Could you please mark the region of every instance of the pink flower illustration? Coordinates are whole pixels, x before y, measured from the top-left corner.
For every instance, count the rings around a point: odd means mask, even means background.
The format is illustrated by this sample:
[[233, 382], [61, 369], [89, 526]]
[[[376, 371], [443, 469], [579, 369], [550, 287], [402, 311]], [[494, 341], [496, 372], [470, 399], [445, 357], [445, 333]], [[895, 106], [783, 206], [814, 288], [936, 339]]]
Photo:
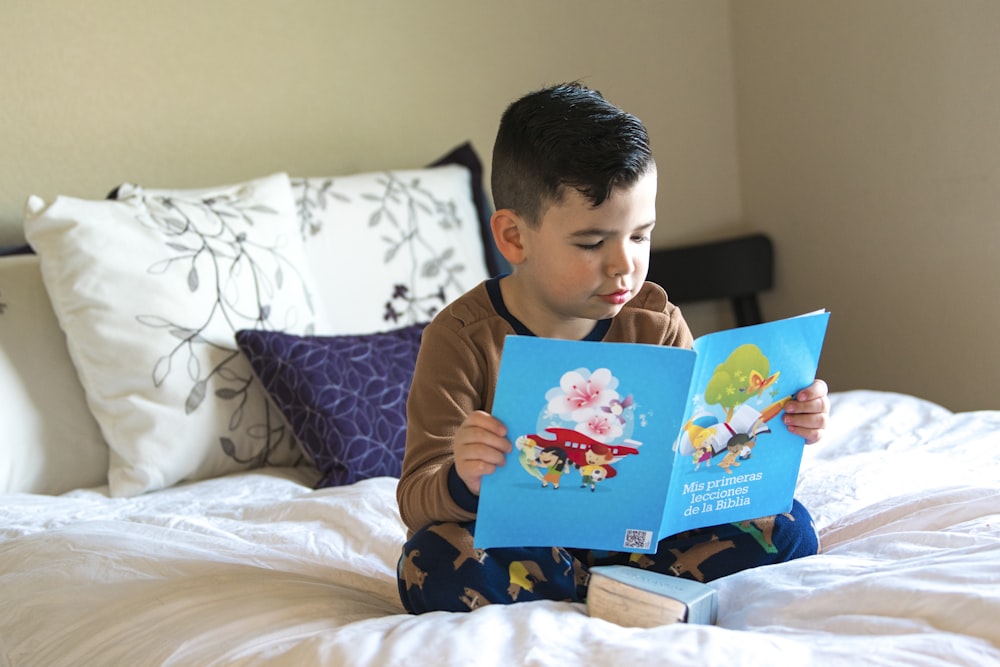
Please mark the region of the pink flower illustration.
[[586, 421], [577, 423], [576, 430], [597, 440], [603, 442], [614, 442], [622, 435], [623, 431], [622, 425], [618, 418], [610, 414], [593, 412]]
[[549, 401], [548, 407], [549, 411], [564, 418], [580, 423], [587, 423], [593, 416], [601, 416], [602, 409], [620, 398], [617, 392], [618, 380], [611, 373], [609, 369], [601, 368], [592, 373], [585, 368], [565, 373], [561, 378], [559, 388], [555, 388], [548, 393]]

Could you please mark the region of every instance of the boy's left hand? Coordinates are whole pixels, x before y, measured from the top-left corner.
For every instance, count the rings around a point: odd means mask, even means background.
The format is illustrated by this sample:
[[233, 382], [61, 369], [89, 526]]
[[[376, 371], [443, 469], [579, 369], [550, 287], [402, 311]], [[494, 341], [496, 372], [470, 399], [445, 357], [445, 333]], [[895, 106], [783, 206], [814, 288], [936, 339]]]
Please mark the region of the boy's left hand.
[[784, 407], [784, 413], [783, 420], [789, 431], [805, 438], [806, 444], [814, 444], [820, 440], [829, 421], [830, 405], [827, 385], [824, 381], [816, 379], [809, 387], [798, 392], [793, 400], [789, 401]]

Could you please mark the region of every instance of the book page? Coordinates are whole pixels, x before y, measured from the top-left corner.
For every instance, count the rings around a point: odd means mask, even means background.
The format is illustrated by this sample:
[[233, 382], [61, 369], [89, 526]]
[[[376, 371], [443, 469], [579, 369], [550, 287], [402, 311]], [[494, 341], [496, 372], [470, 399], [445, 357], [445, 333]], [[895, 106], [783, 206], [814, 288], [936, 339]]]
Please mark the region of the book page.
[[[784, 404], [799, 390], [813, 383], [829, 315], [821, 311], [807, 315], [700, 336], [694, 347], [698, 354], [690, 398], [680, 434], [673, 445], [676, 456], [661, 532], [666, 536], [689, 529], [743, 521], [790, 511], [805, 440], [788, 432], [782, 421]], [[750, 522], [746, 530], [756, 530]]]

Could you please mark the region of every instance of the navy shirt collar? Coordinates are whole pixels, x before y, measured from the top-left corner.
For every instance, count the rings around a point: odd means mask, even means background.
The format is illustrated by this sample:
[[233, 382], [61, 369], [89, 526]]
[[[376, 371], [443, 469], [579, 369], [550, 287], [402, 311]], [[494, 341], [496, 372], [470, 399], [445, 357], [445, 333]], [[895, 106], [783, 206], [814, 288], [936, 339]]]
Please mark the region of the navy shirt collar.
[[[504, 302], [500, 287], [500, 281], [506, 274], [488, 279], [485, 285], [491, 301], [497, 313], [507, 321], [517, 335], [537, 336], [529, 329], [519, 320], [510, 313]], [[583, 340], [588, 341], [602, 341], [609, 329], [613, 319], [609, 318], [597, 322], [592, 330]]]

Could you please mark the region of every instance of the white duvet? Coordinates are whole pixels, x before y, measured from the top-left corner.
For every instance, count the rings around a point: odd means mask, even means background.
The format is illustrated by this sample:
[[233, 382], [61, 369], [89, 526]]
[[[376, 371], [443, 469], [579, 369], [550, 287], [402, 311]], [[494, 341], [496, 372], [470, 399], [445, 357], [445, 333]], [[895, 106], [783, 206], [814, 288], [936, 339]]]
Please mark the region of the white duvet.
[[397, 598], [394, 567], [405, 534], [395, 505], [393, 478], [372, 479], [349, 487], [312, 490], [305, 473], [291, 469], [261, 471], [188, 484], [133, 499], [110, 499], [105, 489], [79, 490], [60, 496], [0, 495], [0, 665], [630, 665], [1000, 665], [1000, 411], [956, 414], [909, 396], [870, 392], [834, 393], [833, 426], [823, 443], [807, 448], [797, 496], [812, 511], [821, 535], [821, 555], [741, 573], [713, 583], [721, 595], [717, 626], [673, 625], [644, 630], [619, 627], [587, 616], [583, 605], [547, 602], [487, 606], [471, 613], [406, 616]]

